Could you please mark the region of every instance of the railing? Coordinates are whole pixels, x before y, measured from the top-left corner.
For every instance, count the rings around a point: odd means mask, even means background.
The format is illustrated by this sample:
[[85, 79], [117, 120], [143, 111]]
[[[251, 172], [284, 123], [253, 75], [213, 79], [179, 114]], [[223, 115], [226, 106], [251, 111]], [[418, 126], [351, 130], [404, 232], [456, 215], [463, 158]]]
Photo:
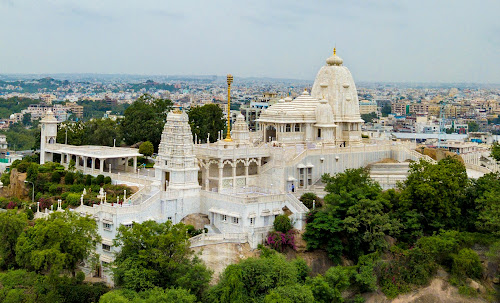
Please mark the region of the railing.
[[478, 171], [482, 173], [487, 174], [493, 172], [493, 171], [486, 167], [469, 163], [466, 163], [466, 168], [473, 170]]
[[247, 233], [232, 233], [210, 234], [203, 233], [189, 239], [190, 243], [191, 243], [190, 247], [196, 247], [213, 244], [228, 243], [246, 243], [249, 241]]
[[206, 198], [221, 201], [232, 203], [243, 204], [261, 203], [272, 202], [277, 202], [285, 200], [284, 194], [272, 194], [264, 195], [252, 193], [239, 195], [237, 194], [231, 194], [215, 193], [203, 190], [201, 190], [201, 195], [205, 196]]
[[90, 215], [94, 215], [101, 211], [118, 215], [119, 214], [128, 214], [140, 212], [147, 208], [161, 197], [162, 192], [158, 190], [150, 197], [144, 201], [140, 204], [136, 205], [125, 203], [121, 204], [113, 203], [108, 203], [94, 204], [91, 208], [91, 206], [82, 205], [75, 209], [75, 211], [86, 214]]
[[300, 213], [305, 213], [309, 212], [309, 209], [296, 197], [292, 194], [288, 193], [290, 194], [286, 194], [287, 200], [291, 205], [297, 209], [297, 211], [302, 212]]

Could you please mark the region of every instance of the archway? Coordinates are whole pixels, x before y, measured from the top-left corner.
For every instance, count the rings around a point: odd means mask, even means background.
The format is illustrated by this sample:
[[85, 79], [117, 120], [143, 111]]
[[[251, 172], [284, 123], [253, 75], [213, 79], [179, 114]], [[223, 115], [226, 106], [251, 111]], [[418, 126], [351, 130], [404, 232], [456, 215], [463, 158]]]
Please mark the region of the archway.
[[267, 127], [265, 133], [265, 142], [270, 142], [276, 140], [276, 128], [273, 126], [271, 125]]

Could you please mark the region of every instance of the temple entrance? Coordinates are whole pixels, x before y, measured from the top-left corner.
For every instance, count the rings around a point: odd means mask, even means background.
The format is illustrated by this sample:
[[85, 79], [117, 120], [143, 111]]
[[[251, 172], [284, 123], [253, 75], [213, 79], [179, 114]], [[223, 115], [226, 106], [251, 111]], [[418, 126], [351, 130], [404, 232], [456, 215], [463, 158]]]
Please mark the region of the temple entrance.
[[273, 126], [269, 126], [266, 128], [265, 135], [265, 142], [270, 142], [276, 140], [276, 128]]

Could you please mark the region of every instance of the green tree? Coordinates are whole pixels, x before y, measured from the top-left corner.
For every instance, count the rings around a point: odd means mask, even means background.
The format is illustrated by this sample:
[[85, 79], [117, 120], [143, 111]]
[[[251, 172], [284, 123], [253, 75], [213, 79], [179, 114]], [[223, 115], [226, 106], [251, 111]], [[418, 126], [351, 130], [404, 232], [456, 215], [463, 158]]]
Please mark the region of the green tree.
[[22, 120], [22, 124], [26, 126], [28, 126], [32, 124], [31, 121], [31, 113], [25, 113], [23, 116]]
[[82, 144], [87, 145], [95, 145], [110, 146], [119, 145], [122, 141], [122, 136], [121, 129], [117, 121], [107, 118], [105, 119], [94, 119], [87, 122], [83, 125], [83, 133]]
[[200, 296], [206, 288], [211, 277], [211, 273], [201, 261], [190, 251], [186, 226], [182, 224], [173, 225], [170, 221], [163, 223], [158, 223], [154, 221], [147, 221], [140, 224], [134, 224], [132, 229], [121, 225], [113, 245], [121, 247], [121, 251], [117, 254], [112, 268], [117, 285], [137, 291], [158, 287], [166, 288], [173, 287], [181, 287], [189, 290], [194, 294]]
[[302, 194], [299, 200], [308, 208], [311, 209], [313, 209], [313, 204], [315, 208], [317, 208], [321, 207], [320, 200], [320, 199], [315, 193], [309, 192], [310, 193], [306, 193]]
[[285, 233], [292, 229], [293, 229], [293, 225], [292, 225], [289, 217], [285, 215], [280, 215], [276, 217], [273, 223], [274, 230], [280, 232]]
[[180, 303], [196, 303], [196, 296], [189, 293], [189, 291], [181, 288], [177, 289], [168, 289], [154, 288], [141, 292], [137, 293], [131, 290], [116, 290], [106, 293], [100, 298], [99, 303], [169, 303], [173, 302]]
[[480, 231], [494, 234], [500, 237], [500, 191], [494, 190], [489, 190], [476, 200], [476, 207], [479, 212], [477, 217], [476, 226]]
[[149, 141], [144, 141], [139, 147], [139, 153], [143, 154], [145, 156], [150, 156], [153, 154], [154, 150], [153, 144]]
[[500, 161], [500, 145], [499, 143], [495, 141], [492, 146], [491, 149], [491, 157], [493, 157], [496, 161]]
[[471, 132], [475, 132], [479, 131], [479, 125], [474, 121], [470, 121], [472, 122], [468, 122], [468, 131]]
[[45, 220], [36, 220], [34, 226], [27, 229], [19, 236], [16, 247], [16, 262], [21, 266], [27, 269], [39, 271], [44, 271], [56, 274], [66, 271], [68, 271], [74, 274], [79, 262], [88, 259], [92, 259], [96, 244], [100, 242], [100, 237], [97, 232], [97, 225], [94, 219], [87, 217], [83, 217], [76, 213], [67, 211], [65, 212], [54, 212]]
[[376, 113], [374, 112], [367, 114], [362, 114], [361, 117], [364, 121], [365, 123], [369, 123], [373, 122], [373, 120], [378, 118]]
[[172, 101], [165, 99], [156, 99], [150, 95], [147, 94], [140, 97], [129, 107], [124, 111], [124, 118], [121, 122], [121, 129], [125, 139], [125, 143], [129, 145], [146, 140], [152, 142], [156, 151], [160, 142], [162, 133], [168, 112], [172, 107]]
[[18, 238], [28, 223], [26, 215], [23, 213], [18, 213], [17, 210], [8, 210], [8, 211], [0, 213], [0, 268], [5, 269], [16, 265], [15, 258], [15, 251], [16, 245]]
[[269, 291], [275, 288], [297, 284], [297, 270], [293, 263], [287, 261], [283, 255], [277, 254], [271, 254], [266, 257], [256, 258], [250, 258], [243, 260], [239, 263], [230, 265], [225, 269], [217, 285], [213, 286], [209, 291], [206, 297], [206, 302], [218, 302], [222, 303], [237, 302], [262, 302]]
[[206, 104], [206, 105], [195, 107], [193, 107], [188, 111], [189, 121], [194, 138], [195, 134], [202, 142], [206, 142], [209, 133], [210, 135], [210, 142], [215, 142], [218, 137], [218, 133], [226, 128], [226, 122], [224, 118], [223, 110], [219, 106], [215, 104]]
[[436, 164], [432, 164], [423, 160], [410, 164], [410, 169], [409, 174], [402, 186], [402, 191], [400, 203], [397, 207], [400, 214], [414, 209], [419, 218], [419, 223], [423, 226], [424, 232], [430, 233], [438, 230], [442, 228], [459, 228], [462, 223], [461, 210], [466, 196], [466, 191], [469, 183], [465, 167], [460, 161], [454, 158], [448, 157], [440, 161]]
[[311, 290], [308, 286], [299, 284], [294, 284], [290, 285], [282, 286], [271, 290], [269, 294], [265, 296], [264, 303], [308, 303], [314, 302], [314, 298], [313, 294]]
[[381, 112], [383, 117], [387, 117], [392, 111], [391, 104], [387, 104], [389, 103], [385, 104], [381, 109]]

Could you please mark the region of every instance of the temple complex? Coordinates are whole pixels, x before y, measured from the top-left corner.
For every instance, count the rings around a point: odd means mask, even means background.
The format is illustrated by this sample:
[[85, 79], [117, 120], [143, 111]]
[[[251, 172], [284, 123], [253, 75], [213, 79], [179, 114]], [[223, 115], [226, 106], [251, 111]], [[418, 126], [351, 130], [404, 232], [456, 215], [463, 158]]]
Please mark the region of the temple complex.
[[[83, 204], [75, 210], [83, 215], [90, 215], [96, 219], [103, 242], [96, 248], [102, 264], [111, 262], [115, 251], [121, 248], [111, 246], [118, 227], [148, 220], [180, 222], [188, 215], [208, 216], [207, 233], [191, 238], [192, 247], [228, 242], [249, 243], [252, 248], [263, 242], [273, 223], [275, 217], [281, 214], [290, 216], [296, 229], [303, 229], [308, 209], [298, 199], [302, 193], [314, 191], [321, 195], [324, 189], [321, 178], [324, 173], [335, 174], [350, 168], [363, 167], [387, 158], [402, 162], [426, 157], [414, 151], [414, 145], [393, 141], [363, 142], [361, 138], [361, 122], [356, 87], [352, 76], [340, 57], [334, 52], [317, 74], [311, 91], [306, 90], [295, 99], [287, 97], [263, 110], [258, 121], [259, 129], [251, 133], [243, 115], [239, 114], [227, 138], [213, 143], [200, 144], [193, 139], [187, 114], [179, 110], [171, 111], [168, 115], [163, 131], [158, 155], [155, 160], [154, 171], [145, 174], [137, 171], [138, 150], [130, 148], [91, 146], [75, 146], [54, 143], [57, 133], [57, 121], [49, 111], [42, 121], [41, 152], [41, 163], [57, 159], [67, 167], [73, 158], [76, 168], [90, 174], [110, 176], [114, 182], [135, 185], [140, 190], [125, 199], [124, 204], [103, 203], [90, 207]], [[387, 186], [401, 179], [387, 180]], [[37, 217], [46, 215], [38, 212]], [[128, 165], [131, 158], [134, 165]]]

